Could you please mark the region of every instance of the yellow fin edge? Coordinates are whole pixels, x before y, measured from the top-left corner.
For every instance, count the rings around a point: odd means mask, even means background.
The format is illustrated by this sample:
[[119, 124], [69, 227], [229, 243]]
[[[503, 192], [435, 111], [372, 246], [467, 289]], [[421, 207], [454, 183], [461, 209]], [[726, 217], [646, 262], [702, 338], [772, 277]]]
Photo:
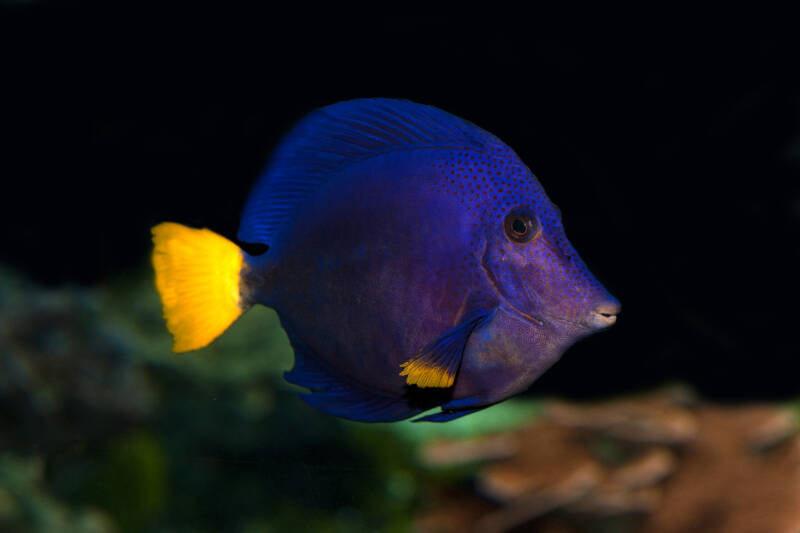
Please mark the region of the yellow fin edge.
[[431, 387], [442, 388], [453, 386], [455, 375], [448, 372], [447, 368], [436, 365], [426, 361], [417, 359], [408, 361], [399, 365], [403, 368], [399, 375], [406, 376], [406, 383], [410, 385], [415, 385], [421, 388], [427, 388]]
[[229, 240], [207, 229], [197, 229], [166, 221], [151, 228], [154, 246], [151, 260], [155, 271], [155, 283], [162, 302], [164, 318], [174, 341], [173, 352], [183, 352], [205, 347], [228, 328], [243, 312], [239, 287], [244, 256], [238, 246]]

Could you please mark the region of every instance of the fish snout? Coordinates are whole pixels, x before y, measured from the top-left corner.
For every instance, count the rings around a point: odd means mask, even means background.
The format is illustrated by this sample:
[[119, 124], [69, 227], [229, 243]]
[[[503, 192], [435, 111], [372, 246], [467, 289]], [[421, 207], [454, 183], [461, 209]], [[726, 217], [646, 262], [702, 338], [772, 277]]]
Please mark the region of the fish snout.
[[617, 300], [612, 297], [602, 301], [591, 310], [586, 318], [586, 324], [595, 329], [600, 329], [608, 327], [612, 325], [616, 322], [617, 317], [621, 310], [621, 305]]

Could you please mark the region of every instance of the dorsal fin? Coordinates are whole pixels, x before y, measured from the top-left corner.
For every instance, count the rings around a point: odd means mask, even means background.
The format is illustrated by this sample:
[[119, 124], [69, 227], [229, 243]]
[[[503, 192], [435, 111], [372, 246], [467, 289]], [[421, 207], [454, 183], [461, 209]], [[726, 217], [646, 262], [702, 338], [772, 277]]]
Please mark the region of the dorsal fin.
[[399, 150], [443, 147], [485, 149], [486, 140], [493, 137], [473, 124], [433, 107], [406, 101], [380, 98], [345, 101], [318, 109], [299, 122], [282, 141], [272, 156], [265, 171], [254, 186], [243, 211], [238, 236], [243, 242], [269, 244], [283, 222], [297, 207], [335, 172], [350, 164], [382, 154]]

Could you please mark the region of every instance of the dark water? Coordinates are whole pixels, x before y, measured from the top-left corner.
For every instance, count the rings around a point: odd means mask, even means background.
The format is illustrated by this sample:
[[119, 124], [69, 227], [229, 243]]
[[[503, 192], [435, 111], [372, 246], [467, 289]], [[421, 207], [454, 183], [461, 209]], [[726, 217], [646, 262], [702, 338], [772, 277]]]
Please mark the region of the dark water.
[[[265, 14], [104, 11], [31, 2], [0, 6], [0, 38], [4, 59], [3, 207], [0, 213], [0, 528], [15, 531], [244, 531], [403, 531], [436, 489], [468, 478], [423, 468], [414, 454], [437, 431], [476, 435], [506, 427], [536, 412], [542, 395], [591, 401], [677, 381], [689, 383], [703, 397], [728, 403], [761, 400], [792, 402], [798, 395], [797, 274], [800, 270], [800, 75], [795, 67], [799, 39], [785, 32], [685, 31], [629, 28], [625, 31], [547, 31], [528, 20], [427, 18], [419, 16], [301, 21]], [[275, 142], [303, 114], [320, 105], [361, 96], [401, 97], [435, 105], [472, 121], [502, 138], [526, 161], [563, 212], [568, 236], [590, 267], [624, 305], [617, 326], [576, 346], [521, 399], [439, 429], [408, 424], [369, 426], [346, 423], [316, 413], [298, 401], [279, 375], [292, 364], [286, 340], [269, 311], [252, 314], [207, 351], [173, 356], [148, 276], [149, 226], [169, 219], [234, 235], [245, 196]]]

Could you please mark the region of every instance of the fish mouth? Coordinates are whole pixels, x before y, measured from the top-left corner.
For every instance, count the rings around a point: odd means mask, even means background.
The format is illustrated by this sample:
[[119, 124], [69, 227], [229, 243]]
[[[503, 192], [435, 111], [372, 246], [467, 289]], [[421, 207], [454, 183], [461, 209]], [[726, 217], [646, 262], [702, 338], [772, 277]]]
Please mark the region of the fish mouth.
[[618, 300], [611, 295], [607, 295], [604, 299], [597, 304], [586, 316], [584, 320], [588, 326], [595, 330], [605, 329], [616, 323], [618, 315], [621, 311], [621, 306]]
[[603, 329], [607, 328], [611, 326], [616, 323], [617, 318], [617, 314], [612, 314], [595, 311], [591, 311], [587, 319], [588, 322], [597, 329]]
[[568, 339], [572, 339], [579, 338], [597, 331], [599, 328], [591, 326], [584, 322], [572, 320], [543, 313], [540, 315], [545, 319], [540, 319], [528, 313], [523, 311], [504, 299], [503, 304], [503, 308], [505, 308], [521, 320], [534, 326], [542, 330], [550, 330], [557, 338]]
[[615, 320], [615, 316], [608, 318], [598, 313], [598, 318], [594, 319], [599, 323], [603, 320], [609, 321], [603, 326], [595, 325], [595, 323], [587, 323], [587, 321], [581, 321], [573, 320], [563, 317], [552, 315], [543, 311], [538, 311], [537, 315], [541, 316], [542, 318], [533, 315], [520, 309], [502, 295], [504, 303], [512, 310], [522, 318], [541, 328], [546, 326], [555, 327], [556, 323], [567, 324], [582, 332], [591, 332], [612, 325]]

